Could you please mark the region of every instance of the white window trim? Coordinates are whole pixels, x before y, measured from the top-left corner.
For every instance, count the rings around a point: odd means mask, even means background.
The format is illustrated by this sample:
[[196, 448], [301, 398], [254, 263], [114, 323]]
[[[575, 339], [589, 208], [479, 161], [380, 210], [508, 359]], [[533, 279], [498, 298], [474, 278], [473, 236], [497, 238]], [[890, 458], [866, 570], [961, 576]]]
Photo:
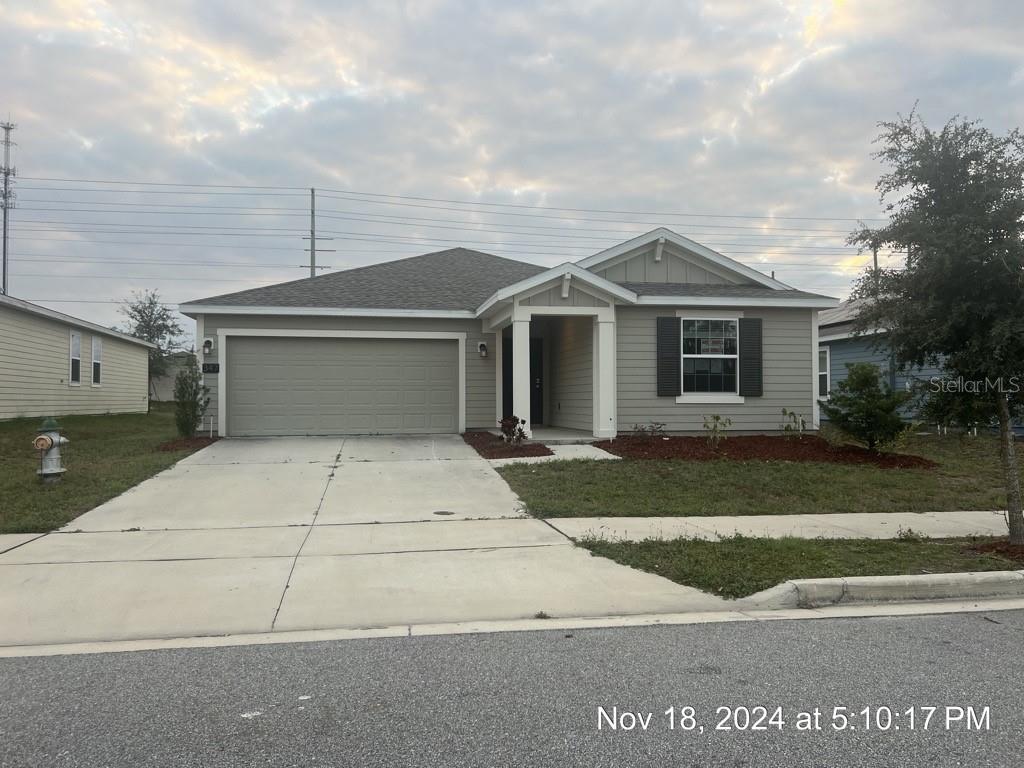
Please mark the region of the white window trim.
[[[102, 388], [103, 376], [103, 347], [101, 338], [95, 335], [91, 337], [91, 355], [90, 378], [90, 385], [95, 388]], [[100, 366], [100, 378], [98, 382], [95, 379], [94, 369], [98, 362]], [[97, 359], [97, 345], [99, 345], [99, 359]]]
[[217, 399], [218, 403], [217, 426], [219, 436], [227, 438], [227, 399], [228, 381], [227, 346], [229, 337], [251, 336], [266, 337], [331, 338], [421, 339], [428, 340], [450, 340], [458, 342], [458, 430], [460, 434], [466, 431], [466, 358], [467, 336], [466, 332], [445, 332], [373, 330], [335, 330], [222, 328], [217, 330], [217, 346], [216, 353], [220, 371], [217, 382]]
[[[681, 311], [677, 311], [675, 315], [679, 318], [680, 326], [680, 387], [683, 380], [683, 367], [686, 359], [736, 359], [736, 390], [732, 392], [713, 393], [709, 392], [684, 392], [676, 398], [676, 403], [681, 404], [689, 403], [706, 404], [741, 404], [745, 402], [745, 397], [738, 394], [739, 380], [739, 319], [743, 317], [743, 312], [704, 312], [696, 313]], [[683, 352], [684, 340], [682, 330], [682, 323], [687, 320], [730, 320], [736, 322], [737, 330], [737, 353], [733, 355], [688, 355]]]
[[[69, 355], [68, 382], [69, 386], [76, 387], [81, 386], [82, 370], [82, 360], [81, 356], [82, 348], [82, 332], [71, 329], [69, 333]], [[72, 361], [76, 359], [79, 361], [79, 377], [78, 381], [73, 381], [72, 376], [73, 368]], [[79, 345], [78, 357], [74, 357], [74, 340], [76, 335], [78, 337]]]
[[[831, 355], [830, 346], [823, 345], [818, 347], [818, 363], [819, 367], [818, 374], [816, 378], [815, 400], [823, 399], [827, 401], [830, 397], [831, 385]], [[825, 395], [820, 395], [820, 378], [821, 374], [825, 374], [826, 378], [826, 391]], [[824, 370], [820, 370], [820, 354], [823, 350], [826, 354], [825, 366]]]

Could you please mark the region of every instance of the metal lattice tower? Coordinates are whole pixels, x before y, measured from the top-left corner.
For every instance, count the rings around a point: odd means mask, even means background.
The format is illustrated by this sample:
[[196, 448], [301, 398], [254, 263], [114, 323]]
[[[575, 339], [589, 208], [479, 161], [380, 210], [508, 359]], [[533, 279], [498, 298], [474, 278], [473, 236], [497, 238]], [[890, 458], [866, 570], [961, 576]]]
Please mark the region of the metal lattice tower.
[[2, 175], [2, 190], [0, 190], [0, 206], [2, 206], [2, 283], [0, 283], [0, 291], [5, 295], [9, 294], [8, 245], [8, 226], [9, 210], [14, 207], [15, 194], [13, 190], [13, 181], [16, 175], [16, 170], [11, 164], [10, 156], [13, 143], [10, 137], [12, 132], [16, 127], [14, 123], [9, 121], [0, 123], [0, 127], [3, 131], [3, 164], [0, 168], [0, 175]]

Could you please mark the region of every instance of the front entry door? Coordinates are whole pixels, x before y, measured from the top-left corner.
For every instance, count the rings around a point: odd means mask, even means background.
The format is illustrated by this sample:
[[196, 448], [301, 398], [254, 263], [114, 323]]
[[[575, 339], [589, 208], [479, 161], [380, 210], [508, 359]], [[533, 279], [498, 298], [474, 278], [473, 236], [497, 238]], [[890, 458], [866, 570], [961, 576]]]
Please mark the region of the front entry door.
[[530, 402], [530, 419], [531, 425], [543, 424], [543, 388], [544, 384], [543, 367], [543, 339], [533, 337], [530, 341], [530, 383], [531, 387]]
[[[539, 338], [530, 338], [530, 421], [532, 425], [543, 424], [543, 401], [544, 382], [543, 359], [543, 340]], [[513, 415], [513, 359], [511, 338], [505, 338], [503, 345], [503, 362], [502, 366], [503, 392], [503, 416]]]

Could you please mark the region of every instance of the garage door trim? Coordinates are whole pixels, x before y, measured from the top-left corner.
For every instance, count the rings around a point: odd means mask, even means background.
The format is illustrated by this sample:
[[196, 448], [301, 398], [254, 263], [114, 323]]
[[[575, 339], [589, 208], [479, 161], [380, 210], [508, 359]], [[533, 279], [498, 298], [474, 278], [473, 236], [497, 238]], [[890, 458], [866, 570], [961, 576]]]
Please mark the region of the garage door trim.
[[227, 381], [228, 371], [226, 350], [229, 337], [236, 336], [314, 338], [330, 338], [454, 340], [458, 342], [458, 432], [465, 432], [466, 412], [466, 332], [343, 330], [322, 330], [246, 329], [218, 328], [218, 360], [220, 372], [217, 395], [218, 403], [218, 434], [223, 437], [229, 437], [227, 427]]

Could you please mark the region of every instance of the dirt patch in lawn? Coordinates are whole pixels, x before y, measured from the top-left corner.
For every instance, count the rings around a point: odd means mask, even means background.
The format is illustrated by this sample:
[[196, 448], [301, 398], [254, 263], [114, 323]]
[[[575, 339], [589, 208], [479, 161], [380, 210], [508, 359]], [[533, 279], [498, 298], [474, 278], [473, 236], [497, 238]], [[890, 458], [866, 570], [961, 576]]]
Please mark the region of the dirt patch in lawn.
[[532, 442], [525, 442], [518, 445], [507, 444], [501, 437], [488, 432], [477, 431], [463, 433], [463, 440], [475, 449], [483, 458], [492, 459], [544, 456], [554, 455], [552, 451], [546, 446], [540, 443]]
[[207, 447], [218, 440], [218, 437], [205, 437], [198, 436], [191, 438], [178, 438], [161, 443], [155, 449], [162, 452], [173, 452], [185, 450], [195, 451]]
[[935, 462], [919, 456], [893, 453], [878, 453], [853, 445], [833, 446], [820, 437], [807, 435], [799, 439], [764, 435], [736, 436], [722, 440], [716, 450], [711, 448], [706, 438], [693, 436], [652, 437], [627, 435], [619, 438], [593, 443], [599, 448], [624, 458], [641, 459], [678, 459], [696, 461], [723, 459], [738, 461], [779, 461], [869, 464], [884, 468], [903, 469], [907, 468], [930, 469], [938, 466]]
[[992, 554], [1004, 557], [1020, 565], [1024, 565], [1024, 546], [1011, 544], [1008, 540], [1004, 539], [981, 543], [975, 546], [971, 547], [971, 551], [981, 554]]

